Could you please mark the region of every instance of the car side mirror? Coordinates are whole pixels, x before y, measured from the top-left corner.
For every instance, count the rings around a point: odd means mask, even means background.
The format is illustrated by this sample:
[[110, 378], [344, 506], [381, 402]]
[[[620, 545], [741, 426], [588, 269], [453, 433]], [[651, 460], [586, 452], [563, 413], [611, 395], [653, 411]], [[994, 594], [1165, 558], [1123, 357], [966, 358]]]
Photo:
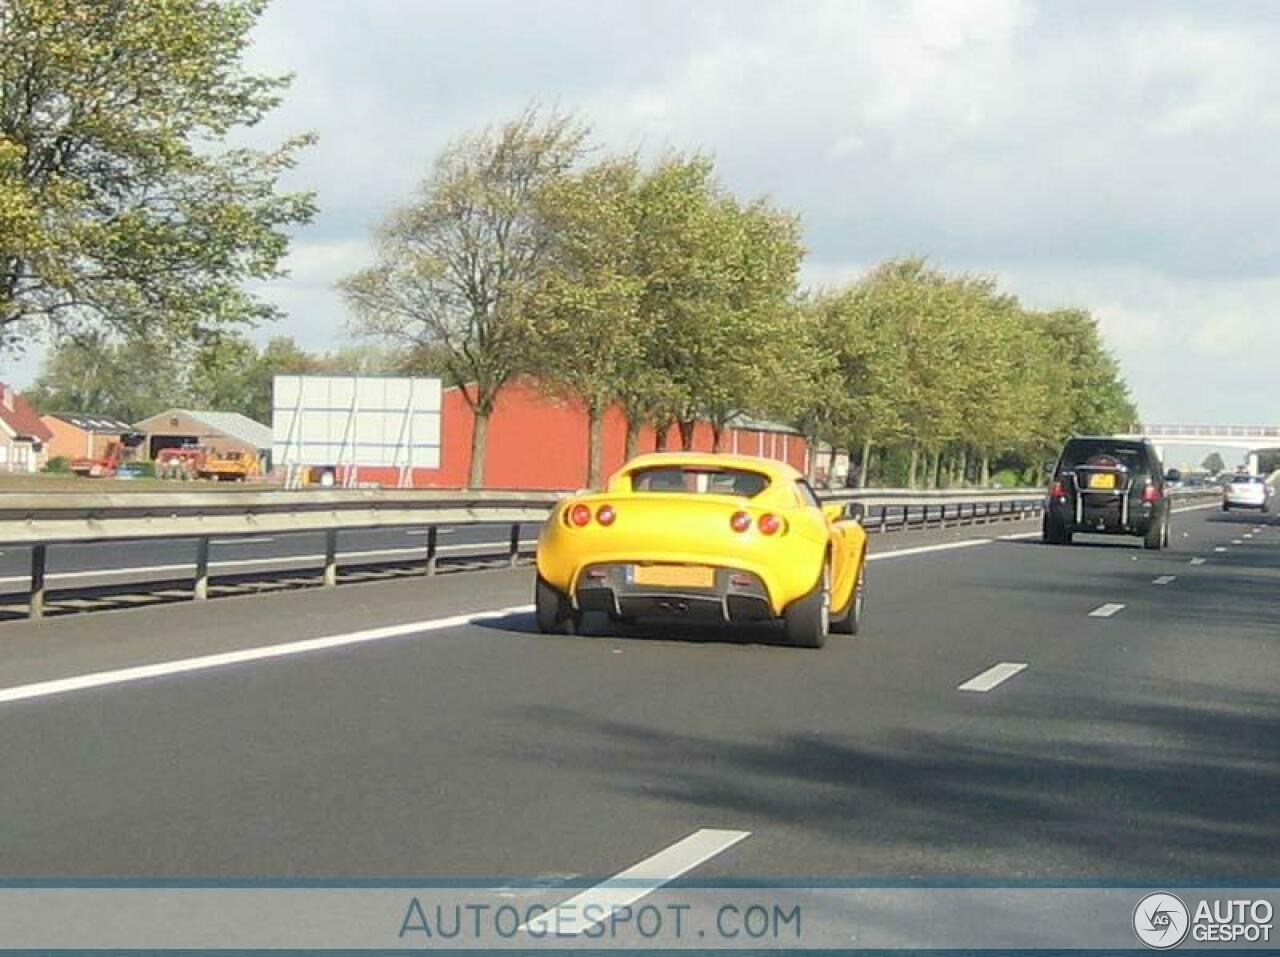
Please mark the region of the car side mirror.
[[822, 512], [824, 516], [828, 521], [835, 522], [842, 520], [845, 512], [845, 506], [838, 504], [827, 504], [822, 506]]
[[845, 506], [843, 511], [844, 517], [848, 520], [855, 521], [861, 523], [865, 517], [866, 511], [866, 507], [864, 503], [858, 502], [850, 502]]

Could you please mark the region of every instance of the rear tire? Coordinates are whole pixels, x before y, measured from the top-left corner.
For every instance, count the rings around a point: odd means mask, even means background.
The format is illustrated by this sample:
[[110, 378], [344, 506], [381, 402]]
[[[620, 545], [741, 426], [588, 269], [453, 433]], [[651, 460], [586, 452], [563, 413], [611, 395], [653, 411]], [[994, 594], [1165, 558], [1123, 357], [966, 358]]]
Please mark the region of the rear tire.
[[1046, 514], [1042, 527], [1042, 540], [1045, 544], [1056, 545], [1071, 545], [1073, 540], [1073, 533], [1060, 521]]
[[834, 634], [857, 635], [860, 629], [865, 600], [865, 555], [862, 566], [849, 603], [843, 615], [838, 618], [833, 618], [830, 624], [830, 632]]
[[1162, 521], [1158, 524], [1153, 525], [1148, 528], [1143, 538], [1144, 548], [1148, 550], [1159, 550], [1164, 548], [1167, 544], [1167, 523]]
[[1231, 506], [1224, 502], [1222, 506], [1222, 512], [1228, 512], [1231, 510]]
[[790, 604], [784, 612], [784, 626], [789, 643], [794, 646], [814, 649], [823, 647], [830, 627], [830, 565], [825, 563], [821, 575], [813, 590]]
[[571, 635], [576, 633], [582, 615], [574, 609], [569, 598], [538, 576], [535, 588], [535, 611], [537, 624], [540, 632], [547, 634]]

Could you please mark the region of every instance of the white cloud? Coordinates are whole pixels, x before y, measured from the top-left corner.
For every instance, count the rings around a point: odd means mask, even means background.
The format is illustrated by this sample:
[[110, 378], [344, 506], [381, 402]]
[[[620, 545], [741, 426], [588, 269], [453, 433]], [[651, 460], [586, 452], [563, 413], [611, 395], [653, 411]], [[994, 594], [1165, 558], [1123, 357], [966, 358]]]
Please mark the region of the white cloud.
[[766, 195], [802, 214], [811, 255], [803, 277], [814, 285], [843, 281], [890, 255], [921, 254], [944, 267], [991, 272], [1033, 305], [1080, 305], [1095, 311], [1148, 416], [1208, 421], [1280, 416], [1268, 389], [1280, 278], [1280, 178], [1275, 175], [1280, 133], [1280, 22], [1249, 3], [1144, 0], [1049, 3], [1032, 0], [810, 0], [804, 4], [739, 0], [544, 0], [535, 6], [510, 0], [275, 0], [259, 31], [254, 64], [298, 74], [284, 107], [255, 134], [267, 141], [310, 128], [321, 140], [304, 158], [293, 181], [318, 188], [322, 214], [298, 239], [291, 280], [269, 285], [266, 294], [292, 314], [278, 329], [320, 349], [341, 340], [346, 313], [331, 284], [369, 259], [369, 232], [391, 206], [406, 196], [440, 146], [462, 131], [507, 118], [533, 99], [583, 110], [610, 149], [710, 149], [732, 189]]

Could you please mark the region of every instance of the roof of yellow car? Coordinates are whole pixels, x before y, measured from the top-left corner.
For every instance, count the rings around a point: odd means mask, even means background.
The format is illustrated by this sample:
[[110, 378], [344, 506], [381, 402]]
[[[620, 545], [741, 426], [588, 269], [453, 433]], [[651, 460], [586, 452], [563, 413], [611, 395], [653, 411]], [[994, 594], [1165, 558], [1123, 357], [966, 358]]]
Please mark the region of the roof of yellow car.
[[740, 468], [763, 473], [771, 478], [795, 480], [802, 477], [801, 473], [787, 463], [774, 459], [739, 454], [700, 452], [656, 452], [641, 455], [624, 464], [617, 474], [629, 472], [642, 468], [652, 468], [666, 466], [704, 465], [721, 468]]

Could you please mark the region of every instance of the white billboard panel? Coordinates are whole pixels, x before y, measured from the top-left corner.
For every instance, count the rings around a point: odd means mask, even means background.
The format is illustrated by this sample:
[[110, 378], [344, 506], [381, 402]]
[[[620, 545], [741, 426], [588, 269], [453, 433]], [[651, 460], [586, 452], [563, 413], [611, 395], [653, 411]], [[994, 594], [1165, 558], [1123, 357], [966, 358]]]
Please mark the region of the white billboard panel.
[[279, 466], [374, 466], [406, 468], [439, 468], [440, 462], [442, 385], [439, 378], [278, 375], [273, 382], [273, 461]]

